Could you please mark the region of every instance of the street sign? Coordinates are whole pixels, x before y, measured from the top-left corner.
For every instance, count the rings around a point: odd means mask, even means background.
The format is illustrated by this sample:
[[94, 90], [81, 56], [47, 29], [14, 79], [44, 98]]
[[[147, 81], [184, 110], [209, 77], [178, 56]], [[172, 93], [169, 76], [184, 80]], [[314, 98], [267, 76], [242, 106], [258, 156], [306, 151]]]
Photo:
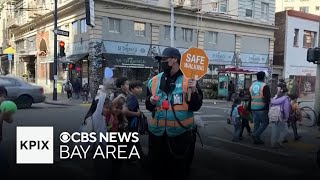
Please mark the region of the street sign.
[[95, 5], [94, 0], [85, 0], [85, 4], [86, 18], [86, 24], [89, 26], [94, 27], [95, 25], [95, 7], [94, 7]]
[[57, 35], [61, 35], [64, 36], [69, 37], [69, 31], [59, 30], [59, 29], [55, 32]]
[[13, 59], [12, 54], [8, 54], [8, 60], [11, 61]]
[[209, 61], [209, 60], [204, 50], [199, 48], [191, 47], [183, 54], [180, 63], [180, 68], [186, 78], [198, 80], [202, 78], [207, 72]]

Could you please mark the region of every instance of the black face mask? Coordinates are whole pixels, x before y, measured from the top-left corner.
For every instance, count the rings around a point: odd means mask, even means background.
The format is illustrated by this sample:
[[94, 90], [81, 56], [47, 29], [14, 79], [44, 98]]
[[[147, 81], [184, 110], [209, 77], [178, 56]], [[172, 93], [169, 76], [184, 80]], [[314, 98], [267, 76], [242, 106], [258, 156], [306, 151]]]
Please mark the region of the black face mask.
[[164, 74], [169, 74], [172, 68], [173, 67], [168, 65], [169, 62], [161, 62], [160, 64], [162, 72], [166, 73]]

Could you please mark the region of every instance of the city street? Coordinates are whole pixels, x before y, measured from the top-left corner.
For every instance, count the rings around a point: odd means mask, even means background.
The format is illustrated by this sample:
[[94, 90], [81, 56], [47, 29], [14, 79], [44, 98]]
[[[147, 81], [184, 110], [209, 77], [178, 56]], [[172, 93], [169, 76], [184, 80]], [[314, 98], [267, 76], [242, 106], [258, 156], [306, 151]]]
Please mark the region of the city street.
[[[272, 149], [269, 144], [270, 128], [263, 134], [263, 140], [267, 143], [264, 145], [253, 145], [245, 130], [244, 133], [244, 140], [239, 143], [231, 142], [233, 126], [226, 124], [226, 117], [231, 104], [218, 100], [216, 104], [209, 102], [204, 103], [201, 110], [195, 114], [203, 118], [206, 124], [205, 128], [201, 128], [200, 133], [204, 144], [202, 147], [199, 139], [196, 147], [196, 151], [192, 167], [191, 179], [252, 179], [256, 177], [260, 179], [268, 179], [274, 177], [278, 179], [282, 177], [291, 178], [289, 179], [312, 177], [319, 177], [319, 168], [316, 167], [315, 158], [315, 153], [320, 139], [316, 139], [317, 133], [315, 128], [300, 127], [300, 134], [304, 137], [298, 142], [294, 142], [291, 128], [289, 140], [284, 149]], [[31, 109], [21, 110], [15, 115], [13, 124], [4, 124], [4, 144], [12, 162], [13, 178], [22, 172], [26, 176], [32, 177], [45, 175], [47, 178], [49, 174], [55, 177], [79, 179], [92, 179], [92, 163], [79, 160], [59, 160], [58, 156], [59, 134], [64, 131], [73, 132], [78, 131], [85, 114], [89, 108], [89, 104], [83, 104], [79, 101], [73, 99], [73, 105], [69, 106], [42, 104], [34, 105]], [[15, 165], [15, 146], [16, 126], [53, 126], [55, 135], [55, 164], [52, 166], [40, 165]], [[125, 179], [147, 178], [146, 173], [142, 173], [136, 164], [127, 164], [122, 171], [122, 177]], [[147, 151], [147, 136], [142, 136], [141, 140], [144, 150]], [[150, 115], [141, 104], [142, 111], [148, 116]], [[58, 171], [60, 174], [53, 173]], [[152, 168], [152, 164], [148, 167]]]

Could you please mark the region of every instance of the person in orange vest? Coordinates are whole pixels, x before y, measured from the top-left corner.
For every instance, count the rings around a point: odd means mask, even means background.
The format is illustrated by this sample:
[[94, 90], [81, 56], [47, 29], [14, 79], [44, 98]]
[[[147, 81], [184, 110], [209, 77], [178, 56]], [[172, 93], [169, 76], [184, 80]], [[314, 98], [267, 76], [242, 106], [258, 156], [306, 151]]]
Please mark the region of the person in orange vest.
[[[180, 69], [180, 63], [181, 55], [178, 49], [170, 47], [164, 50], [161, 56], [154, 57], [159, 61], [162, 72], [155, 76], [149, 81], [147, 90], [146, 107], [148, 110], [152, 112], [152, 118], [148, 121], [149, 137], [149, 150], [150, 166], [152, 175], [152, 179], [167, 179], [169, 175], [173, 179], [185, 179], [189, 172], [194, 153], [196, 137], [196, 129], [193, 112], [199, 110], [202, 105], [203, 94], [201, 89], [196, 81], [185, 78]], [[188, 88], [191, 88], [191, 100], [188, 102]]]
[[252, 112], [254, 124], [254, 129], [251, 137], [252, 137], [254, 145], [255, 144], [264, 144], [264, 143], [260, 138], [261, 135], [269, 124], [268, 114], [270, 101], [271, 101], [271, 97], [270, 88], [265, 82], [266, 74], [262, 71], [257, 73], [257, 81], [253, 82], [250, 88], [250, 95], [249, 106]]

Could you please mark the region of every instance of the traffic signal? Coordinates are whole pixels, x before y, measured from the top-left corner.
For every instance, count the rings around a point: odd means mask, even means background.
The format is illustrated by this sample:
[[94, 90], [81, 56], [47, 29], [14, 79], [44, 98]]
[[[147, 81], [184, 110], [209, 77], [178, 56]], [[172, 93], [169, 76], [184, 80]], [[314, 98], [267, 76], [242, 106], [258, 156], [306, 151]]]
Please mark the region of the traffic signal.
[[59, 44], [59, 53], [60, 57], [62, 57], [66, 56], [65, 51], [65, 42], [64, 41], [60, 41]]
[[68, 63], [68, 68], [71, 69], [75, 69], [75, 67], [71, 62], [69, 65]]
[[316, 64], [320, 62], [320, 48], [318, 47], [314, 48], [309, 48], [307, 52], [307, 60], [308, 62], [312, 62], [312, 63]]

